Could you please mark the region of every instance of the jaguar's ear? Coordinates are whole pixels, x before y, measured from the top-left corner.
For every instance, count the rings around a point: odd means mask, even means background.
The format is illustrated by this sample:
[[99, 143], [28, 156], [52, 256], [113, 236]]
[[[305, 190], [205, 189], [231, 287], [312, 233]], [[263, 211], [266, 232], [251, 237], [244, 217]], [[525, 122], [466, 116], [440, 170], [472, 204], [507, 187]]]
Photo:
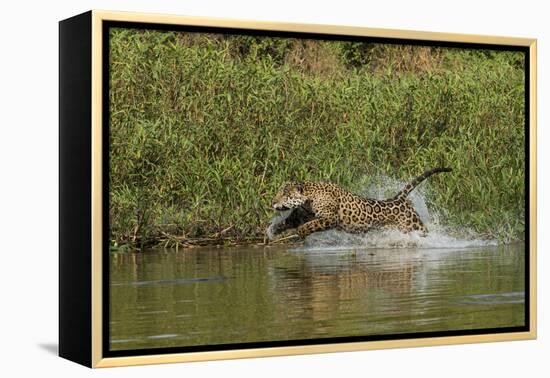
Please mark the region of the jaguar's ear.
[[295, 187], [297, 191], [301, 194], [303, 194], [303, 192], [304, 188], [303, 183], [295, 183]]

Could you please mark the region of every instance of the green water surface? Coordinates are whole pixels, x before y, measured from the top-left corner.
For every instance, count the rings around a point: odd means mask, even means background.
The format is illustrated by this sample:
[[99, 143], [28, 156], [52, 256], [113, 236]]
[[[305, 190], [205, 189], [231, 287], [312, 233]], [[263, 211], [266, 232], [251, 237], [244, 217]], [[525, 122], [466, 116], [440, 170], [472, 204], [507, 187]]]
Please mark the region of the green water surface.
[[332, 251], [298, 251], [282, 247], [246, 247], [181, 250], [152, 250], [137, 254], [110, 254], [110, 349], [114, 350], [205, 345], [334, 337], [413, 333], [431, 331], [464, 330], [521, 326], [525, 324], [524, 292], [525, 288], [525, 244], [507, 246], [459, 249], [352, 249]]

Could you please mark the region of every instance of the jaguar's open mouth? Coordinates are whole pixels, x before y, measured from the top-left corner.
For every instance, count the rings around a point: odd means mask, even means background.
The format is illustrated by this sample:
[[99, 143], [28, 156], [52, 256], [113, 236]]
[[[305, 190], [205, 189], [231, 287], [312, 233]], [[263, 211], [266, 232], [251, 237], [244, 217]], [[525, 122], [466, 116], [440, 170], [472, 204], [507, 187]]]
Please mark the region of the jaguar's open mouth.
[[291, 209], [287, 207], [282, 205], [276, 204], [274, 206], [273, 204], [273, 209], [277, 211], [286, 211]]

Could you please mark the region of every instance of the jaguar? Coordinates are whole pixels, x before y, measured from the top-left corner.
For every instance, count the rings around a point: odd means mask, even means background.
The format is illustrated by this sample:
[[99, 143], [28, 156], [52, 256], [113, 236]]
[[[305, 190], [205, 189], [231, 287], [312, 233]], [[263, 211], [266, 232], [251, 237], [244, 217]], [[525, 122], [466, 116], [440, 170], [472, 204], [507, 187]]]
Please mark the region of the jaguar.
[[268, 231], [272, 234], [278, 234], [288, 230], [295, 229], [296, 235], [303, 238], [313, 233], [330, 229], [338, 229], [352, 233], [365, 233], [373, 229], [388, 228], [393, 228], [405, 233], [417, 231], [423, 236], [427, 236], [428, 230], [411, 203], [407, 197], [421, 182], [436, 173], [451, 172], [452, 168], [434, 168], [425, 172], [408, 183], [394, 197], [383, 200], [369, 198], [355, 194], [333, 183], [327, 182], [288, 182], [284, 183], [272, 201], [272, 208], [278, 212], [291, 211], [289, 215], [273, 229]]

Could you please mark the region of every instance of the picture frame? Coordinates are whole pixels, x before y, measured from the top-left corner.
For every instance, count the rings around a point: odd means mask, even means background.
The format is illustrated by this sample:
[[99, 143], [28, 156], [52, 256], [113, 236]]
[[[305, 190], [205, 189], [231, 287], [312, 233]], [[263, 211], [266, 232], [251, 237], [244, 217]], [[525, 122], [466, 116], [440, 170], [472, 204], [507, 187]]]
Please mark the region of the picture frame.
[[[328, 25], [298, 24], [102, 11], [95, 10], [61, 21], [59, 25], [59, 131], [60, 202], [59, 255], [59, 356], [92, 368], [165, 363], [379, 349], [534, 339], [536, 335], [536, 125], [536, 39], [411, 31]], [[291, 337], [284, 340], [235, 341], [231, 343], [164, 345], [117, 349], [110, 343], [113, 311], [113, 289], [111, 257], [112, 241], [110, 225], [112, 215], [109, 200], [110, 166], [112, 162], [110, 129], [113, 119], [111, 91], [112, 77], [112, 31], [117, 28], [137, 31], [182, 32], [253, 36], [258, 38], [304, 39], [444, 48], [457, 48], [475, 50], [513, 51], [524, 56], [523, 109], [524, 164], [523, 177], [524, 209], [522, 250], [524, 282], [519, 301], [517, 292], [512, 292], [513, 298], [506, 305], [522, 302], [522, 325], [475, 328], [430, 330], [416, 332], [343, 335], [333, 334], [326, 338]], [[176, 248], [190, 246], [177, 238], [167, 238], [165, 242], [174, 241]], [[480, 300], [479, 296], [469, 300]]]

